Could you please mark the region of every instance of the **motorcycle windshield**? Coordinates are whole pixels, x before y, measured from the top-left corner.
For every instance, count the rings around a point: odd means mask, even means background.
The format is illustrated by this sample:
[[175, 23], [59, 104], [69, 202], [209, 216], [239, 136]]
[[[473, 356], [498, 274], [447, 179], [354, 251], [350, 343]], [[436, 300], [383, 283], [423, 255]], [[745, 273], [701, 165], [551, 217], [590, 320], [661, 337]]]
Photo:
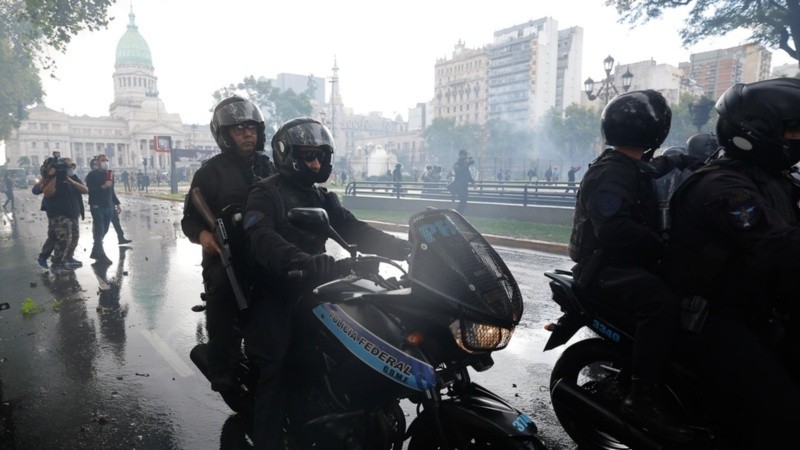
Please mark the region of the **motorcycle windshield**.
[[409, 220], [409, 239], [414, 246], [409, 263], [409, 277], [412, 282], [412, 290], [425, 290], [454, 304], [464, 317], [482, 323], [512, 328], [518, 324], [522, 316], [523, 304], [521, 293], [513, 276], [498, 254], [479, 232], [474, 229], [460, 214], [451, 210], [435, 210], [431, 209], [415, 214]]

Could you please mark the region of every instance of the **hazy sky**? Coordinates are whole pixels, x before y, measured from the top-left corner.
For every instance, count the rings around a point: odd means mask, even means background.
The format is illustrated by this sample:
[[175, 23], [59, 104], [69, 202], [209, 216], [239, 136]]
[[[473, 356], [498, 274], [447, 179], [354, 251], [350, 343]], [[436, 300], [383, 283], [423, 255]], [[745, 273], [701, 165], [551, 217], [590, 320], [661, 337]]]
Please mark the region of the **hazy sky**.
[[[471, 49], [491, 43], [494, 31], [548, 15], [558, 21], [559, 29], [580, 25], [584, 30], [582, 78], [603, 79], [602, 60], [609, 54], [624, 64], [650, 59], [675, 65], [688, 59], [689, 53], [740, 45], [749, 35], [744, 32], [704, 41], [691, 49], [682, 49], [677, 32], [686, 13], [671, 13], [666, 18], [635, 28], [617, 22], [616, 12], [601, 0], [494, 0], [490, 1], [412, 0], [389, 2], [353, 0], [317, 0], [272, 2], [249, 0], [204, 1], [190, 0], [121, 0], [109, 10], [114, 19], [105, 31], [83, 32], [71, 41], [65, 54], [57, 56], [56, 80], [43, 73], [46, 106], [74, 115], [106, 116], [113, 97], [112, 77], [116, 45], [126, 29], [131, 2], [141, 34], [149, 44], [161, 99], [170, 113], [179, 113], [185, 123], [209, 123], [213, 91], [250, 75], [273, 78], [279, 73], [311, 74], [329, 79], [335, 57], [339, 68], [340, 90], [345, 105], [360, 113], [381, 111], [388, 117], [403, 114], [418, 102], [425, 102], [433, 97], [434, 67], [437, 58], [451, 58], [454, 46], [460, 39]], [[773, 50], [773, 66], [792, 61], [782, 52]]]

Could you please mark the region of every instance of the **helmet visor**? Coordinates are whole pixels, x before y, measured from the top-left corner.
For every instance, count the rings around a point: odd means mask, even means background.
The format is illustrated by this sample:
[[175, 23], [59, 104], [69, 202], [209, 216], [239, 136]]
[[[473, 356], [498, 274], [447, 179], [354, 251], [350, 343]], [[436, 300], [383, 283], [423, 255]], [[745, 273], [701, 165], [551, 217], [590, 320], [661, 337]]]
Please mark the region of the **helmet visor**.
[[332, 136], [327, 128], [317, 123], [310, 122], [299, 124], [285, 130], [287, 136], [287, 140], [293, 146], [309, 146], [320, 147], [325, 146], [329, 147], [332, 154], [335, 145]]
[[221, 106], [215, 113], [220, 126], [228, 126], [242, 123], [247, 121], [264, 122], [263, 116], [257, 106], [251, 102], [247, 101], [237, 101]]

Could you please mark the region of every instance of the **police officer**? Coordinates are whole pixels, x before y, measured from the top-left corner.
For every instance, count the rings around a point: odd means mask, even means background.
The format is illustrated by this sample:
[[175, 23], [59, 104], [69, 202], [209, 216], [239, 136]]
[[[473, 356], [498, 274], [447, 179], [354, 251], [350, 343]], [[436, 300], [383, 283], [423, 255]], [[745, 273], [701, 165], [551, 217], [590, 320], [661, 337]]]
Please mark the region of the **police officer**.
[[234, 95], [219, 102], [214, 109], [210, 125], [211, 132], [221, 151], [201, 166], [193, 177], [184, 207], [184, 215], [181, 223], [183, 232], [192, 242], [202, 245], [202, 263], [206, 305], [206, 325], [208, 336], [209, 377], [213, 390], [220, 392], [230, 392], [236, 389], [233, 373], [234, 363], [241, 358], [241, 337], [234, 327], [238, 308], [227, 273], [219, 256], [220, 248], [215, 240], [213, 232], [191, 201], [192, 189], [198, 187], [215, 217], [224, 217], [231, 244], [231, 252], [238, 260], [238, 269], [243, 270], [245, 266], [244, 238], [231, 221], [235, 214], [240, 212], [252, 184], [256, 181], [271, 174], [275, 168], [263, 151], [266, 139], [264, 118], [258, 107], [249, 100]]
[[[736, 84], [725, 92], [715, 105], [718, 113], [717, 138], [724, 151], [724, 157], [712, 161], [689, 177], [677, 191], [671, 203], [672, 222], [668, 263], [670, 277], [688, 294], [697, 294], [708, 300], [707, 316], [698, 333], [688, 335], [684, 351], [699, 368], [708, 385], [710, 401], [721, 423], [730, 423], [749, 448], [793, 448], [796, 444], [796, 430], [800, 428], [800, 398], [797, 382], [797, 317], [798, 274], [800, 270], [800, 190], [788, 174], [800, 158], [800, 79], [782, 78], [746, 84]], [[782, 357], [788, 348], [789, 358]]]
[[650, 162], [642, 161], [645, 154], [658, 148], [666, 138], [671, 125], [671, 111], [664, 97], [656, 91], [646, 90], [626, 93], [613, 99], [604, 109], [601, 116], [601, 125], [604, 142], [612, 147], [605, 150], [590, 166], [581, 182], [576, 205], [569, 250], [571, 258], [578, 263], [573, 270], [580, 288], [598, 298], [601, 307], [622, 313], [634, 322], [635, 341], [632, 357], [632, 387], [622, 406], [622, 413], [664, 438], [681, 441], [691, 438], [691, 432], [668, 407], [662, 399], [661, 372], [667, 360], [679, 322], [681, 300], [657, 274], [663, 244], [659, 222], [658, 198], [653, 180], [675, 168], [688, 165], [694, 160], [681, 154], [655, 158]]
[[[317, 207], [326, 209], [332, 227], [347, 241], [357, 244], [362, 252], [378, 254], [395, 259], [405, 259], [410, 252], [409, 244], [358, 220], [340, 204], [335, 196], [314, 184], [326, 182], [332, 170], [331, 160], [335, 147], [330, 131], [315, 119], [303, 117], [290, 120], [280, 127], [272, 140], [273, 155], [279, 174], [257, 183], [248, 198], [245, 209], [244, 225], [251, 252], [263, 269], [252, 305], [245, 336], [245, 346], [248, 357], [258, 368], [259, 380], [254, 411], [254, 443], [256, 448], [279, 449], [281, 445], [285, 398], [289, 381], [284, 366], [293, 328], [299, 326], [298, 317], [305, 309], [296, 305], [303, 293], [335, 276], [335, 260], [324, 253], [327, 234], [315, 234], [292, 227], [287, 218], [288, 211], [297, 207]], [[287, 284], [287, 273], [299, 269], [305, 274], [302, 283]]]

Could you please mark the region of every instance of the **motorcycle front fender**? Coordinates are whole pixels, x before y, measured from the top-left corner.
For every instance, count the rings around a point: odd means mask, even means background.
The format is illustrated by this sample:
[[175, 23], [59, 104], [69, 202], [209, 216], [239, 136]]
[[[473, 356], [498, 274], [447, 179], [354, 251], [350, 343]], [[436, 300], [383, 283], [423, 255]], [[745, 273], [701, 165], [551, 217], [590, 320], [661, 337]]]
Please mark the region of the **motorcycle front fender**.
[[442, 400], [439, 405], [439, 416], [444, 430], [453, 430], [466, 429], [480, 432], [479, 434], [486, 436], [511, 437], [534, 437], [538, 430], [532, 419], [524, 413], [516, 409], [494, 393], [475, 383], [470, 383], [470, 385], [453, 396]]
[[552, 333], [544, 348], [545, 351], [558, 347], [564, 344], [582, 328], [584, 324], [575, 313], [565, 313], [550, 329]]

